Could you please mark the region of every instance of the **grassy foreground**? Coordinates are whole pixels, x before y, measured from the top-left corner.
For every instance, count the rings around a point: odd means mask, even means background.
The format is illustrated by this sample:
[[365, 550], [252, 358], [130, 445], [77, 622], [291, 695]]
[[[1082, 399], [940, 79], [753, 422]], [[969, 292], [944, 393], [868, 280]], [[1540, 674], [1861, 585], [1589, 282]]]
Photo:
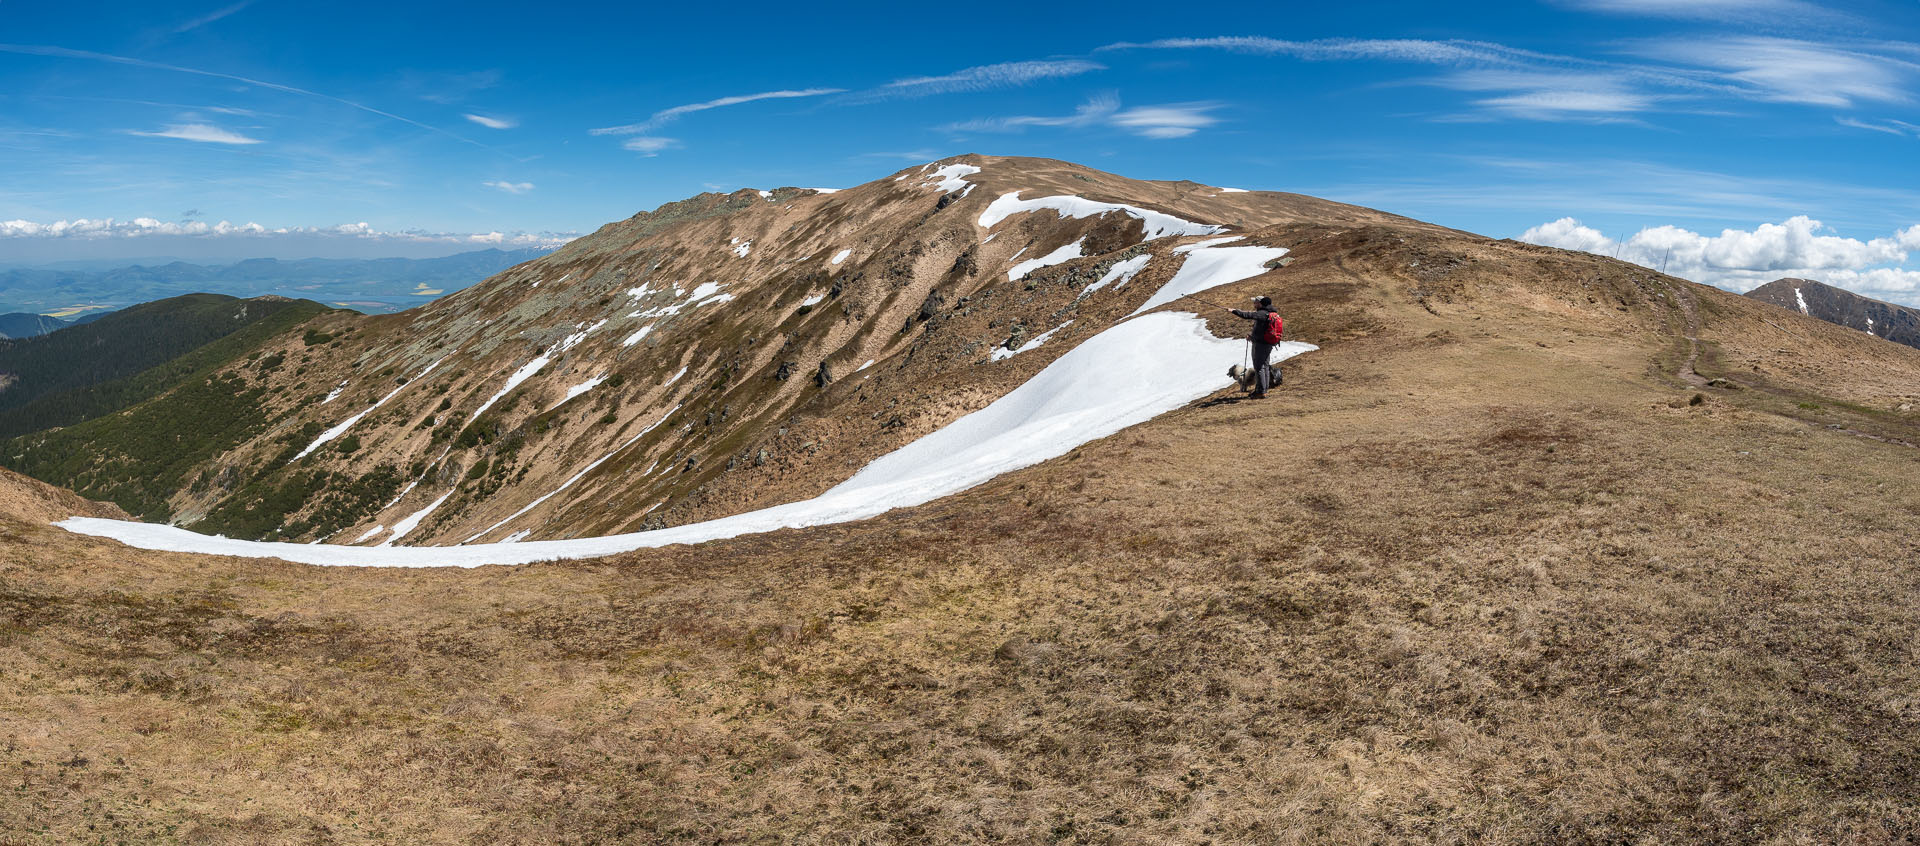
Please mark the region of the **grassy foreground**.
[[[1551, 309], [1485, 299], [1477, 316], [1436, 303], [1378, 305], [1391, 327], [1300, 359], [1273, 400], [1194, 406], [956, 497], [870, 521], [580, 562], [460, 571], [351, 570], [135, 551], [13, 518], [0, 531], [0, 843], [1381, 843], [1900, 843], [1920, 838], [1920, 580], [1915, 449], [1889, 440], [1912, 428], [1911, 415], [1820, 393], [1775, 361], [1752, 320], [1708, 310], [1701, 375], [1742, 373], [1737, 391], [1686, 386], [1668, 346], [1580, 321], [1502, 319]], [[1875, 377], [1914, 392], [1920, 369]]]

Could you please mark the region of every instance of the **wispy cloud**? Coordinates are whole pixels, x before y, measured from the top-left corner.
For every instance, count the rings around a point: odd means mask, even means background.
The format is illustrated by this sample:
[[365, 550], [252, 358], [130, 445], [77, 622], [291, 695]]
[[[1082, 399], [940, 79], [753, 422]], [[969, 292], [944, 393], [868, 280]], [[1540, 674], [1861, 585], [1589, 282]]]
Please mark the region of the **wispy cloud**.
[[1155, 105], [1122, 110], [1117, 95], [1103, 94], [1090, 99], [1069, 116], [1016, 116], [980, 119], [943, 125], [940, 130], [957, 133], [990, 132], [995, 133], [1018, 132], [1030, 127], [1082, 128], [1096, 126], [1109, 126], [1148, 138], [1163, 139], [1184, 137], [1220, 122], [1211, 112], [1222, 107], [1219, 103], [1205, 102]]
[[24, 45], [0, 43], [0, 53], [24, 54], [92, 61], [174, 72], [229, 80], [272, 90], [320, 99], [393, 120], [469, 144], [498, 152], [492, 148], [444, 129], [396, 114], [330, 95], [296, 87], [230, 74], [155, 62], [134, 58], [46, 45]]
[[1843, 107], [1851, 106], [1857, 101], [1908, 103], [1913, 99], [1909, 89], [1920, 65], [1905, 60], [1820, 43], [1768, 37], [1723, 37], [1655, 40], [1638, 44], [1636, 51], [1653, 59], [1710, 67], [1724, 74], [1727, 81], [1743, 88], [1749, 99]]
[[622, 147], [628, 150], [641, 153], [644, 157], [655, 157], [661, 151], [679, 146], [679, 142], [673, 138], [654, 136], [636, 136], [622, 141]]
[[1838, 19], [1841, 15], [1803, 0], [1561, 0], [1560, 5], [1585, 11], [1623, 15], [1723, 22], [1779, 22], [1785, 20]]
[[158, 237], [250, 238], [311, 237], [316, 236], [350, 239], [426, 243], [531, 246], [557, 246], [578, 237], [576, 232], [517, 232], [453, 233], [418, 230], [398, 231], [379, 230], [364, 222], [316, 227], [292, 227], [270, 228], [257, 223], [235, 224], [224, 220], [214, 223], [199, 221], [168, 222], [149, 217], [137, 217], [125, 220], [111, 218], [62, 220], [46, 223], [23, 220], [0, 221], [0, 239], [92, 239]]
[[262, 143], [260, 139], [252, 138], [204, 123], [171, 124], [158, 131], [126, 130], [127, 134], [146, 137], [159, 137], [201, 142], [234, 145], [248, 145]]
[[517, 120], [489, 116], [471, 113], [467, 113], [462, 116], [472, 122], [487, 128], [498, 130], [512, 129], [519, 125]]
[[1843, 116], [1835, 116], [1835, 122], [1843, 126], [1889, 134], [1900, 137], [1920, 137], [1920, 126], [1906, 122], [1890, 119], [1880, 123], [1870, 122]]
[[1022, 86], [1039, 80], [1069, 77], [1107, 69], [1103, 64], [1080, 59], [1022, 61], [971, 67], [943, 75], [904, 78], [865, 93], [877, 98], [906, 98]]
[[520, 195], [532, 191], [535, 187], [533, 183], [527, 182], [521, 182], [517, 183], [499, 180], [482, 182], [484, 186], [491, 187], [511, 194]]
[[677, 106], [655, 112], [646, 120], [629, 124], [592, 129], [590, 135], [625, 135], [646, 133], [677, 120], [686, 114], [769, 99], [781, 99], [802, 98], [841, 93], [845, 89], [833, 88], [810, 88], [808, 89], [767, 91], [751, 94], [722, 97], [707, 101]]
[[251, 5], [254, 0], [241, 0], [241, 2], [234, 3], [202, 16], [190, 20], [174, 28], [171, 32], [176, 35], [185, 33], [197, 29], [241, 11]]

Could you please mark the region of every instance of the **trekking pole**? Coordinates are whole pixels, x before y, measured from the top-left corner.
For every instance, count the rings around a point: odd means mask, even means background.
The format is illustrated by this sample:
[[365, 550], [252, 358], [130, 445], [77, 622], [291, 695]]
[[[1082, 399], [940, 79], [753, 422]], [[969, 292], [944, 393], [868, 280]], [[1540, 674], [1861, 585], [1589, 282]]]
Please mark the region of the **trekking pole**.
[[1203, 304], [1216, 308], [1227, 310], [1231, 310], [1224, 306], [1213, 303], [1190, 294], [1185, 294], [1175, 299], [1183, 298], [1192, 299]]

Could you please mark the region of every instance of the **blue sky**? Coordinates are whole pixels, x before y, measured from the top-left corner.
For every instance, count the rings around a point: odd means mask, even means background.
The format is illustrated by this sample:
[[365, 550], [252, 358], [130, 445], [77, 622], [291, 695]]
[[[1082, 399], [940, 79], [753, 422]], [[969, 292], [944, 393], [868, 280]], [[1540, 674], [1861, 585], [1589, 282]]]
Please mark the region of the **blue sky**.
[[1912, 1], [1817, 4], [1800, 0], [1556, 0], [1498, 5], [1409, 3], [1213, 4], [1189, 13], [1160, 4], [619, 4], [606, 7], [485, 3], [97, 2], [0, 1], [0, 263], [149, 255], [195, 259], [442, 254], [481, 246], [549, 242], [702, 190], [854, 184], [945, 155], [976, 152], [1063, 158], [1129, 176], [1312, 193], [1479, 232], [1621, 255], [1739, 290], [1784, 275], [1808, 275], [1895, 301], [1915, 302], [1920, 276], [1920, 10]]

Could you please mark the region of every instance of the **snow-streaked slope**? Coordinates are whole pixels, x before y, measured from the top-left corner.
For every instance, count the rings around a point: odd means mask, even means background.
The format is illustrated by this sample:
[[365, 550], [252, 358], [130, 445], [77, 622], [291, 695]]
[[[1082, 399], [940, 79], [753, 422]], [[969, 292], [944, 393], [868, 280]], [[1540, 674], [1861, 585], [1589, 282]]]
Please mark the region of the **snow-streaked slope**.
[[[700, 542], [750, 533], [859, 520], [897, 508], [917, 505], [973, 487], [999, 475], [1060, 456], [1078, 446], [1155, 417], [1230, 384], [1225, 370], [1240, 357], [1240, 341], [1213, 337], [1199, 317], [1178, 311], [1136, 317], [1098, 334], [1058, 358], [1029, 381], [984, 408], [871, 463], [853, 477], [816, 498], [724, 518], [659, 530], [594, 538], [446, 547], [375, 548], [244, 541], [204, 536], [171, 526], [77, 517], [56, 524], [72, 532], [112, 538], [140, 548], [282, 559], [309, 564], [361, 566], [473, 566], [603, 556], [644, 548]], [[1288, 342], [1275, 350], [1276, 361], [1314, 348], [1310, 345]], [[1114, 390], [1108, 376], [1117, 372], [1130, 374], [1127, 390]]]
[[1147, 254], [1117, 262], [1100, 279], [1084, 288], [1079, 296], [1083, 297], [1110, 284], [1118, 288], [1123, 286], [1148, 265], [1153, 255]]
[[1034, 271], [1053, 265], [1084, 257], [1083, 246], [1085, 237], [1063, 246], [1039, 258], [1021, 262], [1013, 266], [1008, 273], [1010, 281], [1019, 281]]
[[360, 420], [392, 399], [407, 388], [432, 372], [445, 358], [435, 361], [405, 383], [397, 387], [377, 401], [373, 405], [322, 433], [296, 456], [295, 461], [310, 454], [321, 446], [343, 434]]
[[1146, 241], [1168, 236], [1208, 235], [1225, 231], [1226, 227], [1187, 221], [1171, 215], [1130, 205], [1097, 202], [1076, 196], [1051, 196], [1025, 200], [1020, 199], [1020, 192], [1010, 192], [996, 199], [979, 217], [978, 226], [991, 228], [1011, 215], [1041, 210], [1052, 210], [1063, 218], [1084, 218], [1114, 212], [1122, 212], [1143, 221]]
[[1070, 320], [1034, 337], [1013, 350], [1002, 347], [995, 348], [990, 355], [990, 359], [994, 361], [1000, 361], [1036, 348], [1042, 345], [1055, 334], [1075, 321]]
[[1250, 246], [1240, 247], [1206, 246], [1210, 241], [1175, 249], [1187, 255], [1180, 269], [1170, 281], [1146, 300], [1133, 314], [1140, 314], [1159, 306], [1211, 288], [1253, 277], [1266, 272], [1266, 263], [1288, 253], [1286, 248]]

